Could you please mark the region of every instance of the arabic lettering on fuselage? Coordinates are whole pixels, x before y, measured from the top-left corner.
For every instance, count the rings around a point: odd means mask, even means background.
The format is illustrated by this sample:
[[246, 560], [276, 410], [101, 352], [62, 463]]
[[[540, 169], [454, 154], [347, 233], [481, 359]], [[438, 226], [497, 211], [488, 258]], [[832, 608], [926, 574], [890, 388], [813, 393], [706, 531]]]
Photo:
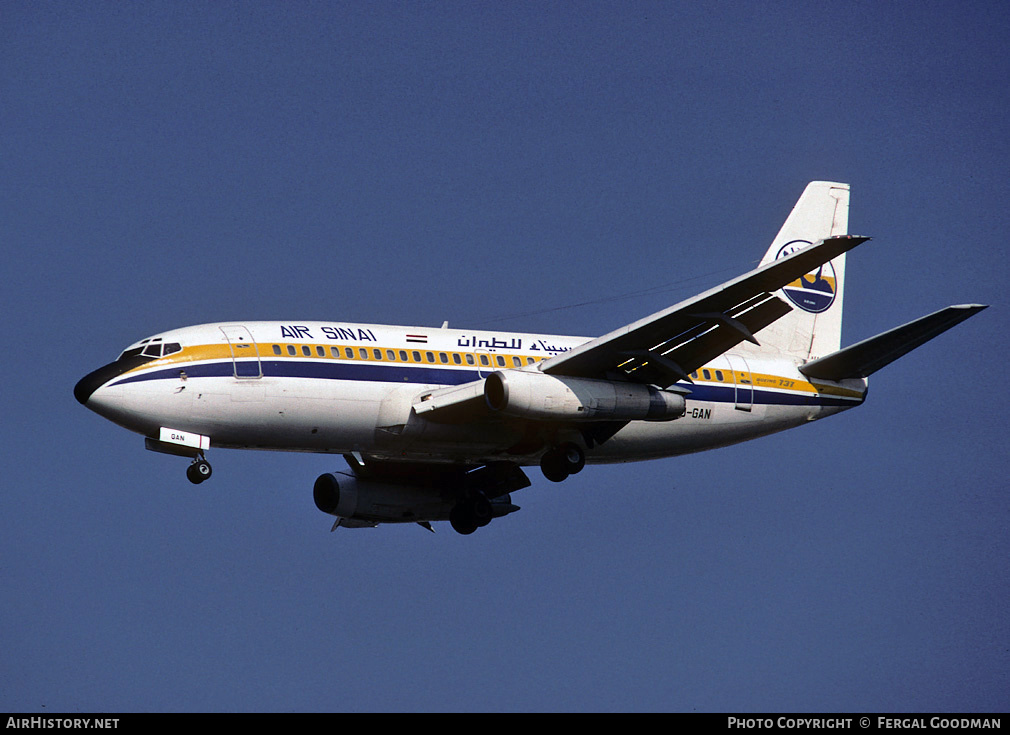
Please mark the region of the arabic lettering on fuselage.
[[[523, 340], [519, 337], [510, 337], [506, 338], [492, 337], [484, 339], [474, 336], [463, 335], [458, 338], [457, 346], [465, 348], [495, 350], [500, 349], [523, 350]], [[559, 352], [566, 352], [568, 348], [549, 345], [543, 340], [533, 340], [526, 349], [530, 351]]]
[[475, 336], [460, 336], [457, 341], [457, 346], [479, 349], [486, 349], [490, 350], [499, 349], [507, 349], [518, 350], [522, 349], [522, 339], [514, 337], [507, 341], [503, 338], [493, 337], [486, 339], [481, 339]]

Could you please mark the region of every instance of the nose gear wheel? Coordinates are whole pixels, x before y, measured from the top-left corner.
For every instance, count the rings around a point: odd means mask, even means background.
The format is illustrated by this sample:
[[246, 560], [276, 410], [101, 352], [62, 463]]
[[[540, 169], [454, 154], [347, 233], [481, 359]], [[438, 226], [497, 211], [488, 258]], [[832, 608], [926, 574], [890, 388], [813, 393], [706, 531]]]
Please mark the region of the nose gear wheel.
[[212, 471], [210, 463], [205, 458], [196, 458], [186, 471], [187, 478], [194, 484], [199, 484], [210, 478]]

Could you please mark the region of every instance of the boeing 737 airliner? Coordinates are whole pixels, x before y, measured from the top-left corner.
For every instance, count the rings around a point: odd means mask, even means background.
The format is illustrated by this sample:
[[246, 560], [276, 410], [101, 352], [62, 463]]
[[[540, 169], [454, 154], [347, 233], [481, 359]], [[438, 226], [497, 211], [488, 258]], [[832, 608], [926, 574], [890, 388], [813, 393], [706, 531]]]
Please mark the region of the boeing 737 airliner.
[[448, 521], [464, 535], [517, 509], [510, 494], [531, 484], [522, 467], [539, 465], [545, 477], [559, 483], [589, 464], [647, 460], [720, 447], [795, 427], [862, 404], [870, 374], [986, 307], [979, 305], [952, 306], [844, 349], [840, 347], [846, 252], [868, 239], [847, 234], [849, 185], [821, 181], [809, 183], [757, 269], [596, 339], [554, 335], [311, 321], [214, 323], [163, 332], [130, 345], [117, 360], [85, 376], [74, 389], [78, 401], [113, 422], [144, 436], [148, 449], [193, 458], [186, 475], [196, 484], [211, 476], [205, 452], [212, 447], [318, 452], [344, 454], [351, 471], [320, 475], [312, 489], [317, 508], [337, 518], [334, 527], [371, 527], [380, 523]]

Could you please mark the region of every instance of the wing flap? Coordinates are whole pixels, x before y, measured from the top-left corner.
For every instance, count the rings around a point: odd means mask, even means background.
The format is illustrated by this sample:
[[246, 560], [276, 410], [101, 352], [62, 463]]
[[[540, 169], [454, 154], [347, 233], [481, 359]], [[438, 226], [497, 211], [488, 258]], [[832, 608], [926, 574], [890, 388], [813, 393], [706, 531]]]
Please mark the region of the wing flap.
[[971, 304], [951, 306], [898, 327], [798, 367], [806, 377], [835, 381], [851, 378], [864, 378], [986, 308], [986, 305]]
[[[745, 339], [756, 342], [753, 334], [792, 310], [774, 292], [870, 238], [853, 236], [840, 236], [828, 238], [707, 291], [541, 363], [540, 370], [551, 374], [588, 377], [610, 377], [624, 373], [630, 379], [652, 382], [658, 375], [667, 380], [677, 373], [688, 374]], [[635, 374], [634, 367], [644, 367], [649, 358], [641, 354], [645, 350], [664, 359], [654, 359], [649, 368]]]
[[688, 317], [697, 321], [689, 330], [662, 344], [632, 354], [633, 359], [618, 365], [618, 370], [623, 372], [632, 380], [668, 387], [679, 380], [690, 381], [689, 374], [745, 340], [755, 342], [754, 334], [791, 311], [791, 307], [780, 298], [763, 294], [737, 309], [732, 309], [727, 313], [692, 314]]

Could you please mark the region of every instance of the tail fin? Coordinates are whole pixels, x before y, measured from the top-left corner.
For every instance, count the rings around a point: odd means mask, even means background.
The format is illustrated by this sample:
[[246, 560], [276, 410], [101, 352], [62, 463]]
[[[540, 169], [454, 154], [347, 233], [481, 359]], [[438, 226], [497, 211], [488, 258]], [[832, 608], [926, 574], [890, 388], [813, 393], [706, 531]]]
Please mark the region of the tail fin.
[[[845, 253], [783, 288], [778, 294], [793, 307], [792, 311], [761, 332], [758, 339], [762, 345], [805, 361], [829, 354], [840, 349], [844, 287]], [[849, 184], [816, 181], [808, 184], [762, 260], [761, 266], [830, 236], [848, 234]]]

